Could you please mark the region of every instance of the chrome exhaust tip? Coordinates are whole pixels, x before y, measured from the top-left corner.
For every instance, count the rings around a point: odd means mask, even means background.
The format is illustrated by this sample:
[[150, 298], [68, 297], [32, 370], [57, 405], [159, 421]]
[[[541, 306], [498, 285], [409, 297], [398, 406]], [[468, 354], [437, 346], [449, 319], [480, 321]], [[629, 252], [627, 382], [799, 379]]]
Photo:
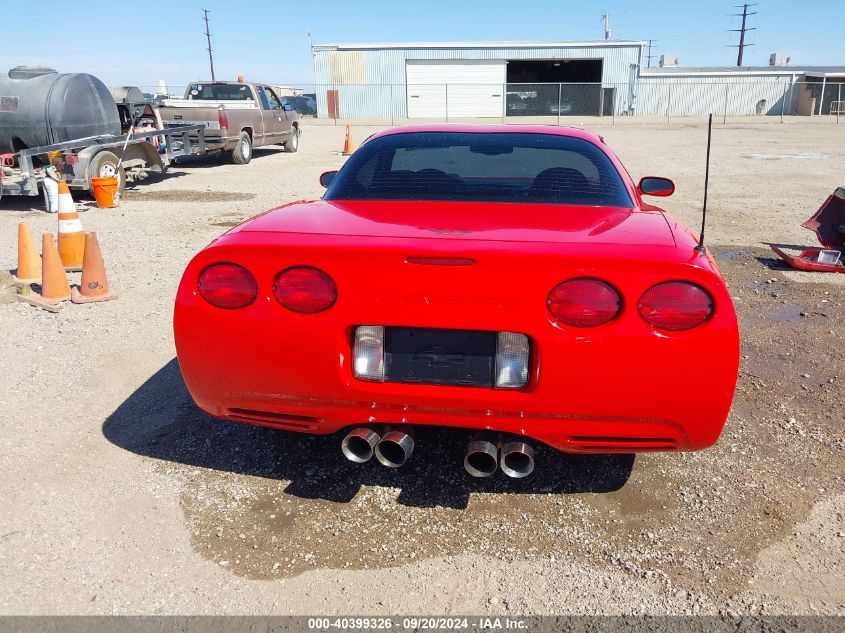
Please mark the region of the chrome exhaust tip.
[[372, 458], [376, 446], [381, 438], [378, 432], [372, 428], [365, 426], [360, 426], [353, 429], [343, 439], [341, 445], [341, 449], [345, 457], [349, 460], [356, 463], [364, 463], [368, 461]]
[[382, 465], [391, 468], [397, 468], [403, 465], [412, 455], [414, 448], [414, 439], [412, 431], [409, 428], [407, 432], [403, 430], [390, 430], [383, 435], [380, 440], [375, 446], [374, 452], [377, 459]]
[[483, 478], [488, 477], [494, 474], [498, 467], [498, 451], [494, 436], [488, 433], [478, 433], [470, 439], [464, 461], [464, 468], [472, 477]]
[[501, 469], [508, 477], [515, 478], [523, 478], [531, 474], [534, 468], [534, 452], [532, 447], [527, 443], [517, 440], [511, 440], [502, 444], [500, 451], [500, 465]]

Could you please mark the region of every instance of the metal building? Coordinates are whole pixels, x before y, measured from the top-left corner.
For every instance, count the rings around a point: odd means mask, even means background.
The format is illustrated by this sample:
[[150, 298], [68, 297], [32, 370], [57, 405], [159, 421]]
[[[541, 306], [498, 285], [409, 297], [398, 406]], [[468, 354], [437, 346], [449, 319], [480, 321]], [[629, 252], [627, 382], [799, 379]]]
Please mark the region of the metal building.
[[500, 118], [520, 116], [693, 116], [711, 113], [729, 116], [745, 115], [828, 114], [836, 109], [845, 110], [842, 94], [845, 68], [772, 66], [764, 67], [686, 68], [679, 66], [643, 68], [645, 41], [598, 40], [559, 42], [502, 41], [477, 41], [434, 43], [329, 44], [313, 46], [317, 108], [319, 117], [339, 119], [421, 119]]
[[329, 44], [313, 46], [318, 116], [334, 118], [387, 117], [406, 118], [477, 117], [500, 117], [522, 108], [543, 108], [536, 115], [555, 115], [560, 107], [572, 114], [597, 115], [625, 108], [629, 95], [625, 93], [633, 71], [640, 66], [645, 41], [600, 40], [596, 41], [546, 42], [501, 41], [493, 42]]
[[633, 113], [643, 116], [689, 116], [704, 115], [714, 112], [721, 115], [789, 114], [789, 97], [793, 84], [801, 74], [789, 68], [702, 68], [692, 69], [676, 66], [642, 70], [638, 79], [634, 98]]

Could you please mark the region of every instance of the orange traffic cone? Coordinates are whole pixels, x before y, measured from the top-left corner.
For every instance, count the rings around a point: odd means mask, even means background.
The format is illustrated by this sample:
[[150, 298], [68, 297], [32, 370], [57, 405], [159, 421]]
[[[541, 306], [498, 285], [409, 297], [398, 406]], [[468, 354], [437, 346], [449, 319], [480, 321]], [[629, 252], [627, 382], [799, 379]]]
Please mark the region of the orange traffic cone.
[[18, 224], [18, 262], [15, 277], [16, 281], [24, 283], [36, 283], [41, 281], [41, 266], [37, 250], [28, 226], [24, 221]]
[[71, 292], [58, 250], [51, 233], [44, 233], [42, 237], [42, 270], [41, 297], [44, 302], [54, 304], [67, 300], [71, 298]]
[[352, 145], [351, 129], [349, 123], [346, 126], [345, 140], [343, 149], [342, 154], [346, 156], [350, 155], [354, 152]]
[[103, 259], [95, 232], [87, 232], [85, 236], [84, 259], [80, 287], [73, 286], [71, 298], [74, 303], [80, 304], [112, 300], [117, 298], [117, 294], [111, 290], [106, 274]]
[[62, 180], [59, 184], [58, 246], [58, 250], [64, 267], [66, 271], [78, 271], [82, 268], [84, 252], [85, 236], [80, 219], [66, 182]]

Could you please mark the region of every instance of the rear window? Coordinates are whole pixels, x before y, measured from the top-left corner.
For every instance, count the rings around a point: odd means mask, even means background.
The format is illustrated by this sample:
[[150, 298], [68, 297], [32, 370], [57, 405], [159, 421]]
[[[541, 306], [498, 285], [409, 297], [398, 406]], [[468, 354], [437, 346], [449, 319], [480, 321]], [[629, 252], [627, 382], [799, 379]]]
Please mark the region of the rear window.
[[190, 86], [188, 96], [189, 99], [198, 100], [250, 100], [253, 98], [248, 86], [244, 84], [203, 84], [197, 83]]
[[362, 145], [343, 167], [327, 191], [325, 199], [422, 200], [514, 202], [630, 207], [632, 202], [620, 175], [606, 154], [594, 144], [582, 139], [551, 134], [503, 133], [414, 132], [390, 135], [374, 139]]

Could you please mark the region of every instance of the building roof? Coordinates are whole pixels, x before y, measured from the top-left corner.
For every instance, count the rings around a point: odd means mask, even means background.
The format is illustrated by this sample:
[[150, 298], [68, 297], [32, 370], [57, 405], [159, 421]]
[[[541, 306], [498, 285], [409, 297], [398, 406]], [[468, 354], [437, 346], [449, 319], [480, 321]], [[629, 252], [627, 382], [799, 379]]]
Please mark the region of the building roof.
[[706, 67], [693, 67], [672, 66], [668, 67], [661, 67], [643, 68], [641, 74], [645, 76], [654, 75], [736, 75], [740, 74], [757, 75], [763, 74], [776, 75], [797, 75], [802, 74], [815, 77], [836, 76], [845, 76], [845, 66], [750, 66], [738, 67], [734, 66]]
[[831, 66], [829, 67], [811, 67], [805, 68], [804, 74], [807, 76], [818, 77], [845, 77], [845, 67], [835, 67]]
[[556, 48], [591, 47], [645, 46], [648, 42], [637, 40], [584, 40], [550, 41], [510, 40], [500, 41], [466, 41], [444, 42], [398, 42], [354, 43], [341, 43], [319, 44], [312, 47], [314, 51], [329, 50], [395, 49], [436, 49], [483, 48], [487, 49], [516, 48]]

